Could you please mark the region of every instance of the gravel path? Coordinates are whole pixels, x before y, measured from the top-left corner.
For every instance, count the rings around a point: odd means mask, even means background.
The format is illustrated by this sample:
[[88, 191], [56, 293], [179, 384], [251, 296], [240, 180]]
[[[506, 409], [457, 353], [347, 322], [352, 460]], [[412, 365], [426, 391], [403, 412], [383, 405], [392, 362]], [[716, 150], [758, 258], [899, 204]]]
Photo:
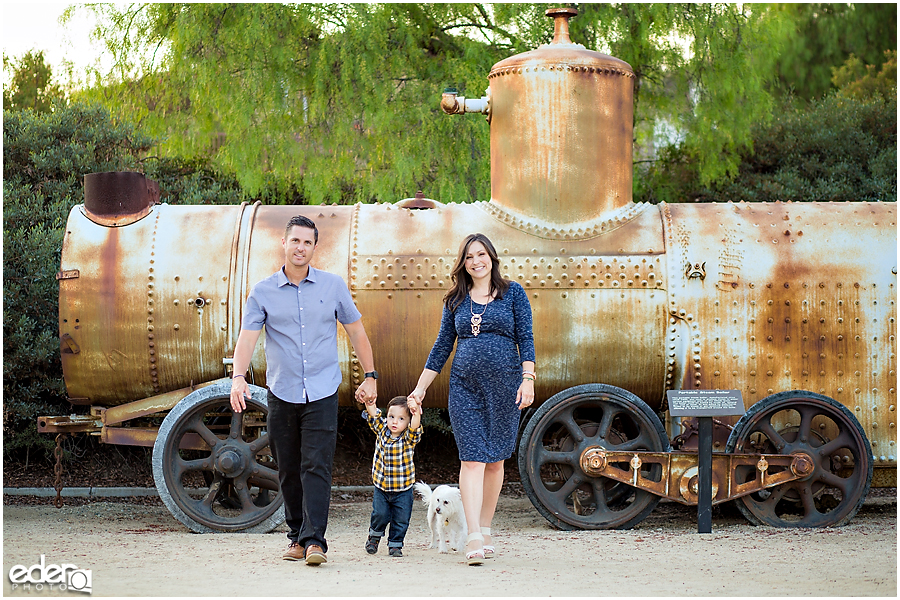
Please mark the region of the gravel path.
[[[335, 494], [329, 528], [329, 563], [317, 568], [279, 558], [287, 545], [283, 528], [270, 534], [193, 534], [175, 520], [157, 500], [139, 502], [92, 501], [57, 509], [50, 505], [6, 504], [3, 513], [3, 565], [5, 575], [13, 565], [32, 566], [44, 555], [46, 564], [72, 564], [92, 571], [93, 596], [516, 596], [897, 596], [897, 499], [866, 505], [847, 527], [821, 530], [790, 530], [751, 526], [732, 508], [715, 509], [712, 534], [696, 534], [696, 510], [665, 502], [632, 531], [555, 531], [520, 494], [503, 494], [494, 525], [499, 556], [480, 567], [466, 567], [459, 554], [442, 555], [426, 548], [428, 537], [424, 508], [416, 502], [403, 558], [389, 558], [383, 548], [372, 557], [363, 550], [371, 505], [359, 494]], [[4, 576], [4, 595], [35, 596], [35, 590], [12, 589], [8, 576]], [[72, 595], [44, 589], [41, 595]]]

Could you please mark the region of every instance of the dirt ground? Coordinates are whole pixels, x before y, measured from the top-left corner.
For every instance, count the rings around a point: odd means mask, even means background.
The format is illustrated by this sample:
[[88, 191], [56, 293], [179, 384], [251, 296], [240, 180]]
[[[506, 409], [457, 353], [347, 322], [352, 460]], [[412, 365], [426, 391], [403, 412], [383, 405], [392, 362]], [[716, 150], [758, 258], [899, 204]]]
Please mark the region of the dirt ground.
[[460, 554], [443, 555], [427, 548], [428, 535], [424, 507], [417, 501], [402, 558], [389, 558], [383, 546], [373, 557], [363, 551], [371, 505], [363, 495], [335, 494], [330, 518], [328, 563], [317, 568], [280, 559], [287, 545], [284, 526], [270, 534], [191, 534], [157, 502], [92, 502], [58, 509], [48, 504], [5, 504], [3, 511], [3, 544], [4, 596], [73, 596], [73, 591], [11, 589], [8, 573], [13, 565], [34, 566], [44, 554], [46, 564], [71, 564], [92, 572], [93, 596], [317, 596], [340, 597], [373, 596], [620, 596], [897, 596], [897, 499], [864, 507], [848, 526], [834, 529], [778, 529], [750, 526], [733, 507], [715, 508], [712, 534], [697, 534], [695, 509], [664, 502], [633, 530], [564, 532], [553, 529], [522, 494], [514, 489], [503, 492], [494, 525], [499, 556], [480, 567], [466, 567]]

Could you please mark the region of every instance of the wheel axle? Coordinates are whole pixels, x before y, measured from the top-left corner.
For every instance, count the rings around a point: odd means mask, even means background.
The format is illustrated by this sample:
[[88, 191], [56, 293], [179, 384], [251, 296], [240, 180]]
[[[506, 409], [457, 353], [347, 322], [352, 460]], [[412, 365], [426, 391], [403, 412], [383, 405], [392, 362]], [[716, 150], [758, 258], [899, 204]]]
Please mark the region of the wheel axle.
[[232, 448], [225, 448], [216, 454], [215, 464], [218, 471], [227, 477], [234, 478], [242, 474], [245, 466], [245, 462], [242, 458], [240, 450]]

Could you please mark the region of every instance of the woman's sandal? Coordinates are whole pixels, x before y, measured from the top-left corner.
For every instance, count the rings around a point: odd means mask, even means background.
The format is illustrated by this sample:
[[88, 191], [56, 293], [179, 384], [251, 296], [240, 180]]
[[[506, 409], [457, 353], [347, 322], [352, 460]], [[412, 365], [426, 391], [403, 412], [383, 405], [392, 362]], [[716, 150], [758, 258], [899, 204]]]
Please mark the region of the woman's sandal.
[[[483, 544], [484, 555], [486, 559], [490, 559], [494, 558], [495, 554], [495, 547], [492, 545]], [[481, 527], [481, 532], [483, 536], [491, 536], [491, 528], [487, 527]]]
[[[482, 564], [485, 559], [484, 547], [473, 550], [467, 550], [466, 555], [466, 561], [469, 566], [478, 565]], [[483, 535], [479, 532], [476, 532], [468, 534], [466, 542], [467, 548], [469, 543], [469, 542], [477, 540], [481, 541], [483, 547]]]

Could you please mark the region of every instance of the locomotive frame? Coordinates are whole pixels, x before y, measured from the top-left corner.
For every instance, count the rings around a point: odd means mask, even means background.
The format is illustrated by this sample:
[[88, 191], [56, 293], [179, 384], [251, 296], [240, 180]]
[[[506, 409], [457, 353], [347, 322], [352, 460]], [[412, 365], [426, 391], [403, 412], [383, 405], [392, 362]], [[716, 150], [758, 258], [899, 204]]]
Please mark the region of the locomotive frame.
[[[419, 196], [394, 203], [347, 206], [260, 206], [179, 207], [153, 203], [154, 187], [135, 172], [86, 175], [84, 204], [72, 208], [67, 225], [60, 272], [60, 336], [63, 367], [70, 403], [90, 406], [90, 414], [38, 418], [38, 431], [95, 434], [104, 443], [152, 446], [154, 478], [162, 500], [177, 519], [194, 531], [269, 531], [284, 520], [276, 469], [265, 434], [265, 357], [258, 347], [251, 368], [252, 409], [235, 415], [228, 406], [230, 362], [249, 286], [281, 266], [280, 231], [296, 212], [314, 219], [321, 233], [316, 265], [343, 275], [364, 317], [383, 377], [381, 395], [406, 395], [431, 345], [458, 240], [476, 228], [496, 242], [505, 277], [521, 282], [533, 305], [539, 377], [535, 387], [540, 404], [523, 419], [517, 459], [524, 488], [538, 511], [558, 528], [628, 528], [647, 516], [662, 497], [688, 505], [697, 503], [696, 423], [666, 417], [665, 392], [671, 389], [739, 389], [748, 411], [739, 419], [718, 419], [714, 430], [713, 503], [734, 501], [751, 523], [788, 527], [842, 525], [854, 517], [871, 485], [896, 486], [896, 203], [635, 204], [631, 200], [631, 67], [569, 41], [567, 23], [575, 9], [550, 9], [557, 25], [553, 43], [495, 64], [486, 98], [471, 100], [446, 91], [440, 105], [447, 114], [484, 113], [491, 124], [492, 200], [465, 205], [445, 204]], [[338, 343], [345, 379], [338, 391], [346, 406], [363, 375], [342, 331]], [[198, 230], [229, 250], [198, 257], [191, 238]], [[447, 377], [438, 377], [425, 403], [446, 407]]]

